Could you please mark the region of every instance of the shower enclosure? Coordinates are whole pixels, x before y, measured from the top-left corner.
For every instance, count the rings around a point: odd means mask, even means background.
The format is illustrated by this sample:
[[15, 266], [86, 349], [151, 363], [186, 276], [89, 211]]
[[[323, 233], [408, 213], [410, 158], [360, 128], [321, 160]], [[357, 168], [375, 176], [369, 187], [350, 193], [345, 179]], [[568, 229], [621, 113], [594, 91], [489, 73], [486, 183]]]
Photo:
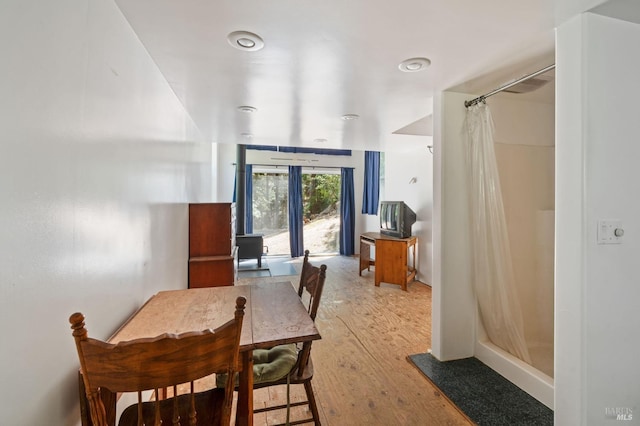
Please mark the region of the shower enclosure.
[[[553, 407], [554, 348], [554, 218], [555, 178], [554, 107], [553, 84], [549, 84], [543, 91], [532, 96], [501, 94], [492, 98], [490, 103], [495, 129], [492, 146], [495, 153], [495, 164], [499, 177], [497, 185], [500, 191], [508, 251], [506, 256], [499, 256], [487, 269], [500, 269], [500, 263], [509, 258], [510, 275], [507, 294], [514, 297], [514, 318], [508, 317], [499, 333], [506, 334], [511, 324], [522, 324], [520, 330], [525, 348], [519, 348], [509, 339], [495, 338], [493, 319], [496, 315], [495, 307], [482, 313], [482, 289], [475, 289], [479, 304], [477, 339], [474, 355], [549, 406]], [[484, 262], [489, 255], [473, 253], [474, 262]], [[474, 211], [472, 223], [477, 222], [481, 213]], [[499, 290], [494, 287], [491, 291], [492, 298]], [[495, 230], [490, 237], [495, 245]], [[478, 197], [477, 185], [472, 189]], [[493, 278], [492, 284], [501, 280]], [[504, 301], [506, 296], [496, 298]], [[475, 266], [474, 275], [479, 274]], [[500, 311], [498, 316], [506, 316]]]

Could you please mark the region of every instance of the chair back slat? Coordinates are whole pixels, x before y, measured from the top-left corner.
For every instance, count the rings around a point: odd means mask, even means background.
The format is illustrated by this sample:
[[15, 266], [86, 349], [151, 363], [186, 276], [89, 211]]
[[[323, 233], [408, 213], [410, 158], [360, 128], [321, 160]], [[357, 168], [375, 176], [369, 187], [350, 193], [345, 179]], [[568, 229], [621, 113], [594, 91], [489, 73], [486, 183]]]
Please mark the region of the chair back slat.
[[[112, 344], [88, 337], [84, 322], [84, 316], [78, 312], [70, 317], [81, 368], [82, 376], [93, 422], [98, 426], [106, 425], [105, 408], [99, 396], [99, 390], [104, 388], [112, 392], [138, 392], [156, 390], [156, 400], [160, 399], [158, 389], [174, 387], [174, 395], [168, 409], [162, 400], [154, 403], [150, 413], [146, 412], [140, 395], [134, 424], [160, 425], [161, 417], [166, 419], [164, 423], [195, 425], [198, 417], [193, 381], [215, 373], [227, 373], [231, 375], [239, 370], [239, 344], [246, 299], [240, 296], [236, 301], [235, 317], [215, 330], [194, 331], [177, 335], [165, 334], [152, 338], [145, 338]], [[191, 383], [190, 399], [184, 401], [184, 418], [180, 418], [182, 400], [177, 397], [177, 384]], [[232, 394], [224, 393], [223, 411], [219, 416], [227, 425], [231, 409]], [[173, 411], [170, 417], [165, 417], [165, 412], [169, 409]], [[147, 415], [154, 417], [151, 422], [146, 419]]]
[[312, 265], [310, 265], [309, 260], [309, 254], [310, 254], [309, 250], [305, 250], [304, 255], [303, 262], [301, 270], [299, 286], [298, 290], [298, 294], [301, 298], [302, 297], [305, 286], [304, 284], [307, 276], [307, 268]]
[[[155, 419], [155, 423], [154, 426], [156, 426], [161, 425], [161, 421], [160, 398], [156, 398], [155, 404], [154, 405], [155, 411], [154, 415]], [[140, 400], [138, 402], [138, 423], [142, 422], [143, 420], [142, 411], [142, 404]], [[159, 390], [160, 389], [156, 388], [156, 395], [159, 395]], [[175, 393], [175, 387], [174, 389], [174, 395]]]
[[309, 299], [306, 305], [309, 314], [314, 322], [318, 310], [326, 276], [326, 265], [322, 265], [319, 267], [312, 265], [309, 260], [309, 250], [305, 250], [298, 291], [298, 294], [304, 302], [305, 297]]

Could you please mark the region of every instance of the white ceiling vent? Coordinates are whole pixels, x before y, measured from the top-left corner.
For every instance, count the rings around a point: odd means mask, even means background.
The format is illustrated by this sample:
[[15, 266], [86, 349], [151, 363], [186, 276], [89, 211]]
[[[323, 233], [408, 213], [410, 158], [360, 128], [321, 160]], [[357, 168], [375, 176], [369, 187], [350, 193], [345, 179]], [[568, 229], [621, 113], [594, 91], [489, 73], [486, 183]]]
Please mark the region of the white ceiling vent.
[[532, 92], [540, 88], [548, 83], [554, 79], [554, 75], [544, 75], [544, 74], [523, 81], [512, 86], [504, 90], [504, 92], [519, 94]]

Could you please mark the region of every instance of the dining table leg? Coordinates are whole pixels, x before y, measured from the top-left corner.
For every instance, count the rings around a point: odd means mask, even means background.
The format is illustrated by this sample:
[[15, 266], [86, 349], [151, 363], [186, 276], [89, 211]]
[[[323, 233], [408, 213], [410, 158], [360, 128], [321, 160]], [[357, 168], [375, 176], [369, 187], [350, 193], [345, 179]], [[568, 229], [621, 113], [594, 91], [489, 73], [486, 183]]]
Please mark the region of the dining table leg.
[[240, 352], [241, 357], [242, 369], [239, 375], [239, 381], [238, 398], [236, 414], [236, 425], [243, 426], [253, 426], [253, 355], [251, 350]]

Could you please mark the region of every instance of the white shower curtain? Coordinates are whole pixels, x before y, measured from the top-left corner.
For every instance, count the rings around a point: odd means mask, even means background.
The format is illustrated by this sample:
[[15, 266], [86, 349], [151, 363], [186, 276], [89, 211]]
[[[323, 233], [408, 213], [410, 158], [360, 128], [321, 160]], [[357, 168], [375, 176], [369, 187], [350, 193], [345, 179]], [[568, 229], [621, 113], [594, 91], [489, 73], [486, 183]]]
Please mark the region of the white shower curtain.
[[490, 340], [498, 346], [527, 363], [531, 362], [524, 336], [523, 321], [514, 281], [514, 276], [498, 171], [494, 149], [493, 132], [493, 123], [488, 105], [483, 102], [468, 108], [465, 121], [468, 188], [469, 195], [474, 287], [483, 324]]

